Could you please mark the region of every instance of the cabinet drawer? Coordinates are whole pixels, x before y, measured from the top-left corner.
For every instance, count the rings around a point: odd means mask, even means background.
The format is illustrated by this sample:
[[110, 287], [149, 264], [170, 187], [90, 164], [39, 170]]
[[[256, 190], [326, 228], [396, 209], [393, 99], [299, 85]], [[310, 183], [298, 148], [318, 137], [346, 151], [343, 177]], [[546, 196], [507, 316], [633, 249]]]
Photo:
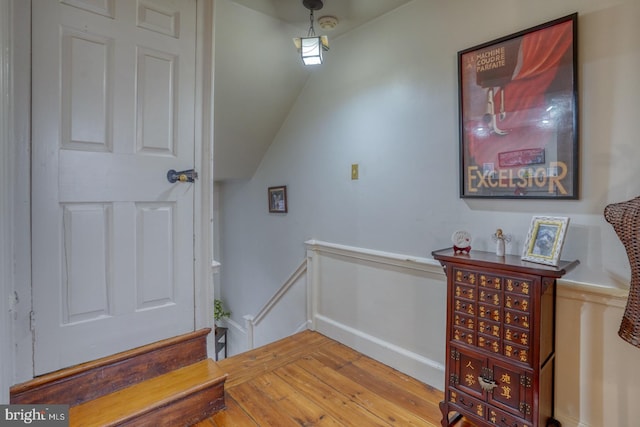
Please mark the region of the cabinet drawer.
[[453, 334], [452, 338], [456, 341], [465, 343], [471, 345], [475, 345], [475, 332], [462, 328], [454, 327], [453, 330]]
[[468, 286], [459, 284], [455, 284], [455, 296], [459, 298], [461, 298], [472, 301], [475, 301], [476, 288], [472, 286]]
[[482, 335], [484, 334], [478, 334], [478, 347], [489, 351], [495, 353], [502, 353], [502, 348], [500, 339], [492, 336]]
[[501, 321], [501, 309], [491, 305], [480, 303], [478, 306], [478, 314], [479, 318], [499, 322]]
[[520, 327], [524, 329], [530, 329], [530, 320], [529, 315], [524, 313], [511, 310], [505, 310], [504, 317], [504, 323], [507, 325], [512, 325]]
[[526, 422], [520, 418], [514, 416], [495, 408], [490, 407], [488, 410], [488, 421], [492, 424], [502, 427], [532, 427], [532, 424]]
[[470, 330], [475, 330], [475, 316], [471, 316], [466, 314], [457, 313], [457, 311], [454, 316], [454, 325], [457, 326], [469, 329]]
[[498, 307], [502, 305], [502, 295], [500, 291], [489, 289], [480, 288], [479, 291], [478, 301], [484, 303]]
[[462, 269], [454, 268], [454, 278], [455, 282], [472, 285], [476, 286], [477, 282], [477, 273], [472, 271]]
[[474, 398], [454, 389], [449, 389], [449, 402], [463, 409], [467, 412], [474, 414], [479, 417], [485, 419], [486, 417], [486, 404], [482, 401]]
[[502, 290], [502, 285], [503, 279], [499, 276], [494, 276], [489, 274], [481, 273], [479, 275], [479, 285], [483, 287], [492, 289], [497, 290]]
[[519, 345], [523, 347], [530, 347], [530, 335], [528, 330], [523, 330], [518, 328], [512, 327], [504, 327], [504, 338], [506, 342], [508, 342]]
[[530, 309], [530, 302], [529, 297], [517, 294], [505, 293], [504, 298], [504, 304], [505, 308], [509, 309], [516, 310], [529, 313]]
[[516, 361], [529, 364], [530, 362], [530, 352], [529, 348], [516, 345], [508, 343], [504, 343], [504, 355], [509, 358]]
[[529, 296], [531, 291], [532, 284], [531, 280], [515, 278], [506, 277], [502, 280], [504, 280], [504, 289], [508, 292], [512, 292], [520, 294]]
[[500, 323], [480, 319], [478, 322], [478, 332], [487, 335], [492, 336], [499, 339], [502, 335], [502, 328]]
[[476, 315], [475, 307], [474, 303], [467, 300], [456, 298], [455, 297], [454, 305], [455, 311], [472, 316]]

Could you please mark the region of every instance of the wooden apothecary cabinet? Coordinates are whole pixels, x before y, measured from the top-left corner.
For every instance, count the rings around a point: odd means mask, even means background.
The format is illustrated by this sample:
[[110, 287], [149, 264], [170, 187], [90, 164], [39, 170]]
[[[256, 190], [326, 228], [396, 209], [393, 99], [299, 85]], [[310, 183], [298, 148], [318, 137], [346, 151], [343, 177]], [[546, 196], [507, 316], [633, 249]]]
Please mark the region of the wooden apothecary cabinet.
[[498, 256], [492, 253], [472, 250], [469, 254], [455, 253], [452, 248], [432, 252], [432, 256], [443, 265], [447, 278], [447, 312], [445, 397], [440, 405], [443, 416], [441, 425], [446, 427], [454, 417], [453, 412], [462, 415], [478, 426], [537, 427], [560, 424], [554, 419], [555, 317], [556, 293], [556, 280], [578, 265], [579, 261], [563, 261], [556, 267], [527, 262], [514, 255]]

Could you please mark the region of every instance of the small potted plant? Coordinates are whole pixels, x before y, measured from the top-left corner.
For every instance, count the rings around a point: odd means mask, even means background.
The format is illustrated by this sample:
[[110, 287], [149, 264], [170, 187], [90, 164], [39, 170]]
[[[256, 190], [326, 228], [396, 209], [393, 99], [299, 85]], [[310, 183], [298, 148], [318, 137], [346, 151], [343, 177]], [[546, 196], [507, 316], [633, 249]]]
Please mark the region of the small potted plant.
[[229, 317], [231, 313], [230, 312], [225, 310], [222, 300], [218, 299], [214, 299], [214, 324], [217, 325], [221, 319], [227, 318]]

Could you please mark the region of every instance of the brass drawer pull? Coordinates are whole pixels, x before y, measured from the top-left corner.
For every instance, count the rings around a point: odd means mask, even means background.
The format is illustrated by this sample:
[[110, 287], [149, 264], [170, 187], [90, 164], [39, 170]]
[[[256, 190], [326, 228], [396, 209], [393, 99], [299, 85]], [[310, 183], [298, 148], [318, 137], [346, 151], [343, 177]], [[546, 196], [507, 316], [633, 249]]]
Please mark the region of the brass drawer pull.
[[462, 405], [468, 406], [469, 408], [473, 408], [474, 404], [472, 403], [467, 403], [464, 398], [465, 397], [461, 397], [460, 396], [459, 401]]
[[487, 392], [492, 393], [494, 388], [498, 387], [497, 386], [496, 382], [492, 380], [488, 380], [482, 377], [483, 376], [478, 376], [478, 380], [480, 385], [482, 389], [483, 390]]

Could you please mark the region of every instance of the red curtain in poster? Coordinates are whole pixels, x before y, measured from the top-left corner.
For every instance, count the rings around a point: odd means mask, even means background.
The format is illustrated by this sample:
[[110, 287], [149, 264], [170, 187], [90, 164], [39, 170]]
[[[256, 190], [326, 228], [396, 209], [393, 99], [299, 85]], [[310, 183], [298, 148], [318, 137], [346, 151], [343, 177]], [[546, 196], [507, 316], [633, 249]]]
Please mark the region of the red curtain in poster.
[[[554, 27], [530, 33], [517, 40], [504, 42], [511, 59], [507, 58], [507, 63], [512, 62], [513, 73], [505, 78], [483, 81], [477, 76], [477, 82], [488, 94], [489, 98], [483, 111], [478, 111], [477, 105], [471, 117], [465, 118], [465, 130], [468, 152], [471, 162], [482, 167], [486, 163], [494, 163], [496, 167], [510, 167], [509, 163], [500, 165], [499, 154], [544, 148], [547, 143], [555, 138], [557, 126], [552, 124], [554, 117], [565, 113], [555, 110], [566, 107], [562, 102], [551, 106], [547, 101], [551, 85], [561, 70], [560, 66], [573, 42], [571, 20]], [[493, 123], [487, 113], [493, 107]], [[565, 96], [572, 96], [570, 89]], [[518, 55], [514, 60], [513, 54]]]

